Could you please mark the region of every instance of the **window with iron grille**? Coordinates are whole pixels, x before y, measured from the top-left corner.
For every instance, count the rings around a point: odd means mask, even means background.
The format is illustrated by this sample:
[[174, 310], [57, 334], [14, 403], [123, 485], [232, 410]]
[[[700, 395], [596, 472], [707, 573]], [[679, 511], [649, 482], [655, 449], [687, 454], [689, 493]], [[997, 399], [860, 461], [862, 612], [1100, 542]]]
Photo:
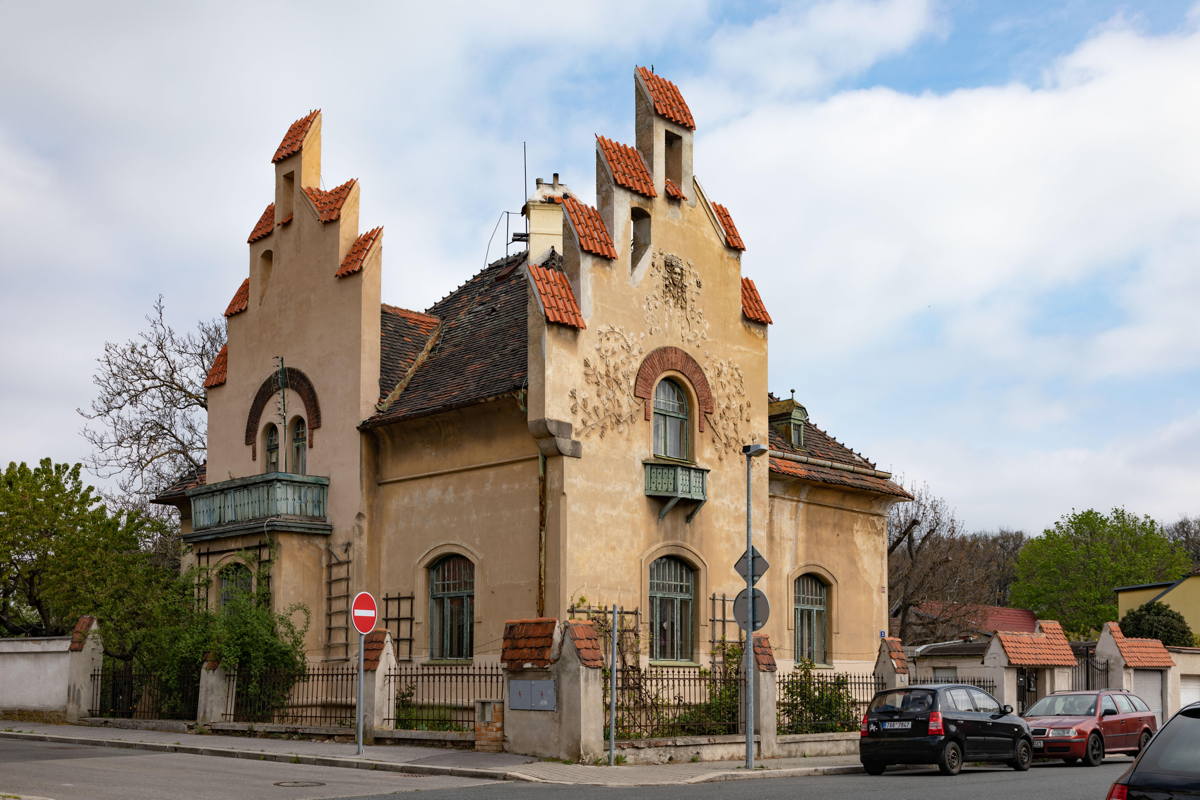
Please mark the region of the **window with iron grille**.
[[453, 555], [441, 559], [430, 568], [430, 656], [434, 659], [470, 659], [473, 655], [473, 617], [474, 571], [472, 562], [463, 556]]
[[277, 426], [273, 424], [267, 424], [265, 432], [265, 447], [264, 472], [270, 473], [279, 471], [279, 431]]
[[695, 570], [679, 558], [668, 556], [655, 560], [650, 567], [649, 595], [651, 639], [651, 660], [692, 661], [695, 657], [694, 645], [695, 617]]
[[252, 575], [250, 570], [244, 563], [230, 563], [220, 569], [219, 576], [220, 587], [219, 598], [219, 608], [223, 608], [237, 596], [248, 596], [252, 589]]
[[827, 606], [828, 586], [819, 578], [810, 574], [801, 576], [795, 580], [795, 597], [794, 602], [795, 654], [797, 659], [807, 659], [818, 664], [829, 664], [827, 647], [828, 639], [828, 610]]
[[660, 381], [655, 389], [653, 423], [654, 445], [654, 456], [684, 460], [689, 459], [689, 406], [687, 396], [682, 387], [673, 380], [665, 379]]

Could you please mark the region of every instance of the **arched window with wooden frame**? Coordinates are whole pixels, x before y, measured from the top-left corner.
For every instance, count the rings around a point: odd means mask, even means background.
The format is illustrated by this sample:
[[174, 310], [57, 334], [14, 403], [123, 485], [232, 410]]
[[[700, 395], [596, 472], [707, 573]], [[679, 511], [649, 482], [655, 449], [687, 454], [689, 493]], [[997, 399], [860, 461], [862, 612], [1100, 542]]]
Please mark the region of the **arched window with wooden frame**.
[[664, 556], [651, 563], [649, 571], [649, 603], [650, 607], [651, 659], [659, 661], [693, 661], [695, 657], [696, 603], [696, 571], [692, 566], [678, 557]]
[[302, 475], [306, 474], [308, 441], [307, 434], [307, 425], [302, 417], [297, 416], [292, 420], [290, 442], [291, 450], [288, 468], [291, 473]]
[[223, 609], [236, 597], [247, 597], [252, 593], [253, 581], [252, 573], [246, 564], [239, 562], [232, 562], [221, 568], [218, 574], [219, 584], [218, 608]]
[[429, 570], [430, 602], [430, 658], [437, 660], [450, 660], [469, 659], [473, 657], [474, 564], [468, 559], [460, 555], [449, 555], [437, 561]]
[[798, 577], [795, 582], [794, 605], [795, 655], [796, 659], [806, 659], [816, 664], [829, 664], [829, 596], [828, 585], [820, 578], [813, 574], [806, 574]]
[[264, 432], [264, 472], [269, 473], [278, 472], [280, 469], [280, 460], [279, 456], [280, 452], [279, 429], [274, 423], [268, 423]]
[[655, 457], [683, 460], [690, 460], [691, 455], [690, 444], [690, 405], [687, 392], [675, 379], [665, 378], [655, 386], [653, 410], [653, 421], [654, 453]]

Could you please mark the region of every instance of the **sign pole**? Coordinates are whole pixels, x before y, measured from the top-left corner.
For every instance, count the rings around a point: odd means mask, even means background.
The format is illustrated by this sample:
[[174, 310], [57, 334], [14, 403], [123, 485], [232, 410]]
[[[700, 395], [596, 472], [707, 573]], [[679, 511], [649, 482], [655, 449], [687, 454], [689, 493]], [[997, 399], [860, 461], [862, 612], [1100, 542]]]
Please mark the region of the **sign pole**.
[[356, 755], [364, 755], [363, 739], [364, 719], [363, 720], [364, 704], [364, 666], [365, 634], [360, 633], [360, 641], [358, 667], [357, 705], [357, 717], [356, 736], [357, 748]]
[[609, 711], [610, 715], [609, 736], [609, 766], [615, 766], [615, 748], [616, 716], [617, 701], [616, 697], [618, 682], [617, 678], [618, 662], [618, 651], [619, 642], [618, 638], [619, 616], [618, 606], [614, 604], [612, 608], [612, 625], [610, 649], [610, 694]]
[[745, 661], [744, 675], [746, 699], [746, 740], [745, 767], [748, 771], [754, 768], [754, 718], [755, 708], [754, 685], [754, 662], [755, 602], [754, 592], [755, 554], [752, 541], [752, 508], [751, 477], [752, 453], [746, 452], [746, 551], [748, 559], [748, 568], [746, 578], [746, 589], [749, 595], [748, 622], [744, 657]]
[[356, 738], [357, 748], [356, 755], [363, 755], [365, 672], [365, 636], [374, 630], [378, 617], [378, 606], [371, 593], [363, 591], [355, 595], [350, 605], [351, 620], [356, 631], [360, 634], [356, 710]]

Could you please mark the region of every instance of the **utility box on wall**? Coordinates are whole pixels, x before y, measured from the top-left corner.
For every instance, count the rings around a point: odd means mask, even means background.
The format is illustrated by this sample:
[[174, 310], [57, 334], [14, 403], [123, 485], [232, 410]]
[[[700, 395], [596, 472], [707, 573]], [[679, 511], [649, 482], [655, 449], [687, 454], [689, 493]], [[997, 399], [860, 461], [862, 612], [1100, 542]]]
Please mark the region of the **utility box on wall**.
[[540, 711], [553, 711], [557, 710], [556, 697], [556, 682], [552, 679], [544, 680], [510, 680], [508, 688], [509, 708], [513, 710]]

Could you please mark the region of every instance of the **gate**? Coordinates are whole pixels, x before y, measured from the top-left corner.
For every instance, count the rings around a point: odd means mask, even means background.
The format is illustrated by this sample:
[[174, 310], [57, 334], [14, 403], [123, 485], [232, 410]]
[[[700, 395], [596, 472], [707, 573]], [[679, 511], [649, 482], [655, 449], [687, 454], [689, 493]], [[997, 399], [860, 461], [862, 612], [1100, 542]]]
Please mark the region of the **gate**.
[[1033, 668], [1018, 668], [1016, 677], [1017, 705], [1017, 713], [1021, 714], [1038, 699], [1037, 684], [1038, 670]]
[[1095, 690], [1109, 688], [1109, 666], [1106, 660], [1096, 658], [1094, 650], [1088, 650], [1077, 656], [1076, 665], [1072, 668], [1071, 679], [1071, 689], [1076, 691], [1089, 690]]

